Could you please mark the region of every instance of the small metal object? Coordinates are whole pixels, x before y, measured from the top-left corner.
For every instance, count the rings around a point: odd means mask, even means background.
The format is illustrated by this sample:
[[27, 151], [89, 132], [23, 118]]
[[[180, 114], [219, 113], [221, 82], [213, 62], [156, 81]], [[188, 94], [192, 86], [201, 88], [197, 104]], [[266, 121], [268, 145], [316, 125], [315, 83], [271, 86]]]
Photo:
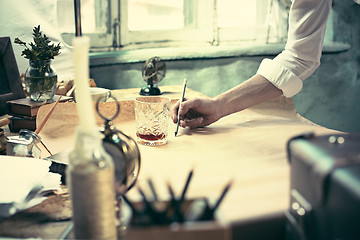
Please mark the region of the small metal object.
[[330, 136], [328, 140], [330, 144], [331, 143], [333, 144], [336, 143], [336, 137], [334, 136]]
[[[140, 171], [141, 159], [139, 148], [134, 140], [119, 130], [114, 127], [112, 120], [116, 118], [120, 112], [120, 105], [116, 98], [112, 96], [105, 98], [105, 101], [103, 98], [99, 98], [96, 104], [96, 110], [98, 114], [101, 118], [105, 120], [104, 127], [102, 131], [104, 136], [103, 141], [103, 145], [106, 151], [112, 158], [115, 166], [116, 193], [119, 197], [123, 195], [134, 186], [138, 177]], [[113, 99], [116, 103], [116, 108], [115, 112], [113, 116], [107, 117], [102, 114], [100, 110], [100, 103], [111, 99]]]
[[346, 143], [345, 142], [345, 138], [341, 137], [338, 137], [337, 139], [337, 143], [340, 144]]
[[293, 210], [297, 211], [300, 207], [300, 204], [297, 202], [293, 202], [295, 203], [291, 203], [293, 204], [291, 205]]
[[344, 144], [345, 142], [345, 138], [340, 136], [339, 137], [335, 136], [330, 136], [328, 140], [330, 142], [328, 143], [335, 144]]
[[297, 211], [297, 214], [300, 216], [304, 216], [306, 214], [306, 210], [304, 208], [300, 207]]
[[12, 156], [32, 157], [36, 158], [40, 158], [41, 152], [41, 151], [37, 144], [41, 141], [40, 137], [36, 133], [30, 130], [26, 129], [21, 129], [18, 136], [12, 136], [8, 137], [8, 138], [6, 146], [7, 155]]

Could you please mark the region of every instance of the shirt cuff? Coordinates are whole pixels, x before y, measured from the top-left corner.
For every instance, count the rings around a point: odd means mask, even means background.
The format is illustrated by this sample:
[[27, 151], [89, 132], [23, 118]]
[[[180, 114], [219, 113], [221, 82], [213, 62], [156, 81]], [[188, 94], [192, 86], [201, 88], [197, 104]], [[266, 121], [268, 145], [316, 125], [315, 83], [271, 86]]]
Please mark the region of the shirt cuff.
[[268, 80], [275, 86], [280, 89], [285, 97], [289, 98], [295, 95], [302, 89], [303, 85], [302, 80], [297, 76], [289, 70], [283, 66], [270, 59], [264, 59], [261, 63], [258, 69], [257, 73], [264, 77]]

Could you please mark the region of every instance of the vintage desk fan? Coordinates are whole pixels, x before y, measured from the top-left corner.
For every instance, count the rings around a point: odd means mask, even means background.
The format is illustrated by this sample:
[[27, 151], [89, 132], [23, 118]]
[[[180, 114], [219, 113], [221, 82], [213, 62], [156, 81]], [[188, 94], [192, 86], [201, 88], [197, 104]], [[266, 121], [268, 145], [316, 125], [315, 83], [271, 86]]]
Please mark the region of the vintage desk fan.
[[160, 59], [160, 58], [156, 56], [147, 60], [144, 65], [142, 71], [142, 75], [143, 79], [147, 84], [147, 86], [142, 88], [139, 94], [142, 95], [146, 96], [161, 95], [162, 93], [158, 87], [157, 85], [165, 76], [166, 70], [166, 66], [165, 62]]

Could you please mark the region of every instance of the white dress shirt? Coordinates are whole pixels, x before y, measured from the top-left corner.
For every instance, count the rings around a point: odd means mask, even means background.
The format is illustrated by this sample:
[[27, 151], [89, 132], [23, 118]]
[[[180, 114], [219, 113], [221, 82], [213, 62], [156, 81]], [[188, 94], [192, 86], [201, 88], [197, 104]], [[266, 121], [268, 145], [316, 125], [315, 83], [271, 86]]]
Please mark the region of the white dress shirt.
[[293, 0], [289, 14], [289, 26], [287, 43], [283, 51], [273, 59], [264, 59], [261, 63], [257, 72], [268, 80], [278, 88], [282, 90], [285, 97], [291, 97], [298, 93], [302, 88], [304, 80], [310, 76], [320, 65], [320, 59], [322, 51], [325, 32], [327, 24], [327, 20], [332, 4], [332, 0]]

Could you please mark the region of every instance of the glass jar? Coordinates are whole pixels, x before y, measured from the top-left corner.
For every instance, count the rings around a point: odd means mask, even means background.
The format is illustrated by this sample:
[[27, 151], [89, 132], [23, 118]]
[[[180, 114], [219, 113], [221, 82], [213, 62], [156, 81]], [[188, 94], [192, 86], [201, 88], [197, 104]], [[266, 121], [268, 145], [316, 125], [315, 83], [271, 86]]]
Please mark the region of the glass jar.
[[25, 87], [29, 97], [35, 101], [44, 101], [49, 100], [53, 98], [55, 94], [57, 83], [57, 75], [51, 60], [29, 60], [29, 66], [25, 73]]
[[41, 140], [40, 136], [38, 135], [34, 132], [30, 130], [26, 129], [21, 129], [18, 136], [12, 136], [8, 138], [7, 143], [6, 149], [7, 155], [11, 156], [32, 157], [36, 158], [40, 158], [41, 154], [41, 150], [38, 146], [38, 145]]

